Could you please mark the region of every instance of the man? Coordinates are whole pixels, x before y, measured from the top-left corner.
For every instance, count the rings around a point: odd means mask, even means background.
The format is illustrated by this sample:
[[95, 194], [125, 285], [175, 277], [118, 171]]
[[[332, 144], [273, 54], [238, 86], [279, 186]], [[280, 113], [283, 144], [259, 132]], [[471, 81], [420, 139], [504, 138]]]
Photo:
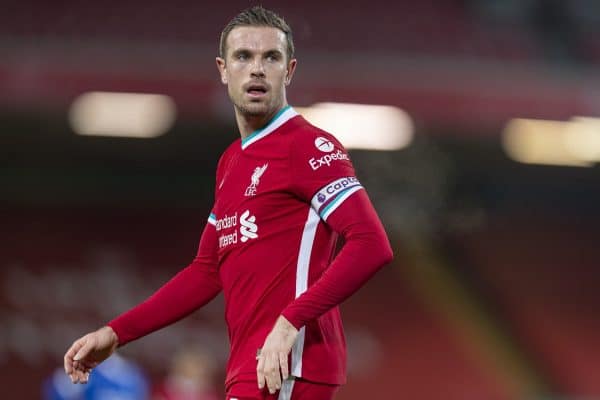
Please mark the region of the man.
[[[290, 26], [276, 14], [260, 7], [254, 7], [239, 14], [225, 27], [221, 35], [220, 56], [216, 60], [222, 83], [227, 86], [241, 136], [224, 153], [218, 163], [214, 206], [200, 240], [198, 252], [194, 260], [146, 301], [112, 321], [108, 325], [77, 340], [65, 354], [65, 370], [74, 382], [86, 383], [92, 368], [113, 353], [116, 348], [176, 321], [209, 302], [222, 290], [227, 304], [225, 313], [231, 345], [226, 381], [227, 399], [293, 399], [330, 400], [345, 379], [345, 343], [338, 305], [360, 287], [380, 268], [391, 260], [392, 253], [385, 231], [355, 173], [347, 153], [333, 136], [309, 124], [287, 104], [286, 91], [297, 65]], [[335, 241], [339, 233], [346, 242], [334, 259]]]

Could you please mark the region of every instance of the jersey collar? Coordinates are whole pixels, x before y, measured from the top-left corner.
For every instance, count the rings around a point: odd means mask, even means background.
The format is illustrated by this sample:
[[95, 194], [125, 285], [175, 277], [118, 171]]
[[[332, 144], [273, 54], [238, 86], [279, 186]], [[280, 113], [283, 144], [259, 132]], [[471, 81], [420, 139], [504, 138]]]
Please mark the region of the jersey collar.
[[283, 108], [262, 128], [253, 132], [248, 136], [241, 141], [241, 147], [243, 151], [245, 149], [253, 143], [265, 137], [274, 131], [281, 126], [286, 122], [299, 114], [290, 106], [288, 105]]

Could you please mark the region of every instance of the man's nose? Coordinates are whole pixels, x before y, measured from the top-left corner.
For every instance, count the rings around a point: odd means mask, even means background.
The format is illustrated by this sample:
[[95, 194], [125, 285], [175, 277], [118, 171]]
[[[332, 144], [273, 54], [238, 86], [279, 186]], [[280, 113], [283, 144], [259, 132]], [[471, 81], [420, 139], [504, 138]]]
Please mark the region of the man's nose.
[[257, 59], [256, 58], [252, 64], [251, 73], [252, 77], [264, 77], [265, 75], [264, 67], [262, 59], [258, 58]]

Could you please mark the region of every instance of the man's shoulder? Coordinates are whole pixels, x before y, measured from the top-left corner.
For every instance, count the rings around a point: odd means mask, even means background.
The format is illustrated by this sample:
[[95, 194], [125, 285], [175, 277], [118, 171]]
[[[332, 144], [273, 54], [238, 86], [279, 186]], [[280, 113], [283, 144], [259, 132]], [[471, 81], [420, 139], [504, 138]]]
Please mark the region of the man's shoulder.
[[218, 161], [217, 166], [217, 175], [224, 168], [228, 161], [235, 153], [241, 151], [241, 140], [242, 139], [238, 138], [229, 145], [221, 154]]
[[228, 145], [222, 153], [220, 157], [220, 161], [226, 159], [236, 153], [241, 151], [241, 140], [242, 139], [238, 138]]
[[313, 125], [301, 116], [298, 116], [291, 122], [288, 133], [292, 151], [304, 151], [308, 148], [313, 149], [316, 147], [323, 151], [327, 151], [327, 148], [333, 146], [340, 147], [341, 145], [333, 134]]
[[223, 152], [221, 156], [222, 157], [233, 153], [237, 151], [241, 151], [241, 138], [238, 137], [238, 138], [228, 145]]

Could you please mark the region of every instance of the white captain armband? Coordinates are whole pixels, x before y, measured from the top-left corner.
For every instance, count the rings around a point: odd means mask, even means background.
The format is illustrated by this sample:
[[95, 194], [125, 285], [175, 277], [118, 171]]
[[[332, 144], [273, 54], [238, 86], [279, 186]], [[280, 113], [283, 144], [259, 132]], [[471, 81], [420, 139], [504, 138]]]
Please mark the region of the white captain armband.
[[354, 193], [363, 188], [362, 186], [356, 177], [345, 177], [336, 180], [328, 184], [319, 190], [313, 197], [311, 201], [311, 206], [319, 215], [325, 222], [329, 216], [336, 209], [349, 197]]

